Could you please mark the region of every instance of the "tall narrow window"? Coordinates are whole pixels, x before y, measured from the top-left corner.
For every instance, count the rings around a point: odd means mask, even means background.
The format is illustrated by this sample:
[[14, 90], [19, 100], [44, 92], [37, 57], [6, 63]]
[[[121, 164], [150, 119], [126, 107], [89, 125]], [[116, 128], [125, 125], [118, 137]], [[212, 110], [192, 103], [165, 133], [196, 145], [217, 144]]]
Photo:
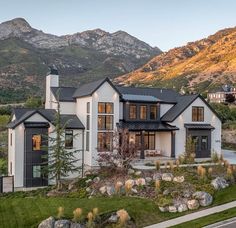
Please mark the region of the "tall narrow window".
[[144, 136], [144, 143], [145, 149], [154, 150], [155, 148], [155, 133], [153, 132], [146, 132]]
[[10, 162], [10, 173], [12, 176], [12, 162]]
[[73, 130], [65, 130], [65, 147], [66, 149], [70, 149], [73, 148]]
[[194, 106], [192, 108], [192, 121], [195, 122], [203, 122], [204, 120], [204, 107], [200, 107]]
[[157, 106], [152, 105], [151, 107], [150, 105], [150, 119], [152, 120], [156, 120], [157, 118]]
[[10, 135], [10, 144], [12, 147], [12, 132]]
[[97, 148], [99, 152], [113, 151], [112, 150], [112, 134], [114, 133], [108, 132], [99, 132], [98, 135], [98, 148]]
[[89, 115], [90, 111], [90, 102], [87, 102], [87, 112]]
[[34, 165], [33, 168], [33, 178], [40, 178], [41, 176], [41, 166], [39, 165]]
[[36, 151], [41, 150], [41, 142], [42, 144], [41, 139], [41, 135], [33, 135], [32, 140], [32, 147], [33, 151]]
[[140, 108], [140, 119], [142, 120], [146, 120], [147, 118], [147, 106], [145, 105], [141, 105]]
[[89, 136], [89, 132], [86, 132], [86, 151], [89, 151], [89, 141], [90, 143]]
[[137, 106], [132, 104], [133, 105], [129, 105], [129, 119], [136, 119], [137, 117]]
[[86, 129], [89, 130], [90, 130], [90, 115], [87, 115], [86, 122]]

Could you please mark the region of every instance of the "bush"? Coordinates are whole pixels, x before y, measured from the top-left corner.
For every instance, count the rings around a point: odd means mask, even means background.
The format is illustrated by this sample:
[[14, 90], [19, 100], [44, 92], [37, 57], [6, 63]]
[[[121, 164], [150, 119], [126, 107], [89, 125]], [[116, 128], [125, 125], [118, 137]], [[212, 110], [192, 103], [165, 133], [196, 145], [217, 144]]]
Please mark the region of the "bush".
[[88, 195], [88, 193], [87, 193], [85, 188], [80, 188], [82, 189], [77, 189], [79, 190], [75, 192], [71, 192], [66, 195], [68, 198], [86, 198]]
[[214, 195], [215, 191], [214, 187], [210, 184], [198, 184], [200, 185], [196, 185], [196, 191], [203, 191], [208, 193], [212, 195]]
[[171, 205], [173, 203], [173, 199], [169, 196], [159, 196], [156, 202], [159, 207], [165, 207]]
[[5, 159], [0, 159], [0, 176], [3, 175], [7, 175], [7, 160]]

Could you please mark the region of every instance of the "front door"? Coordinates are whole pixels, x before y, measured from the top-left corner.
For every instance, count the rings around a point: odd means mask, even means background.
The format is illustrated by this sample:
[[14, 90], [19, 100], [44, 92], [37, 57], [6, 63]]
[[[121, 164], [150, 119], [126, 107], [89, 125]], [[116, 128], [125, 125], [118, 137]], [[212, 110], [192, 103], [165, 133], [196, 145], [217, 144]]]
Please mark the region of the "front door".
[[47, 128], [29, 128], [27, 127], [25, 131], [25, 148], [24, 169], [24, 186], [27, 187], [32, 187], [47, 186], [48, 184], [47, 176], [44, 174], [43, 169], [43, 165], [47, 160], [46, 155], [47, 157], [47, 149], [45, 148], [47, 144], [46, 140], [43, 140], [46, 138], [48, 130]]
[[191, 135], [192, 138], [195, 143], [195, 146], [196, 158], [206, 158], [211, 157], [211, 130], [189, 130], [188, 134], [186, 135]]

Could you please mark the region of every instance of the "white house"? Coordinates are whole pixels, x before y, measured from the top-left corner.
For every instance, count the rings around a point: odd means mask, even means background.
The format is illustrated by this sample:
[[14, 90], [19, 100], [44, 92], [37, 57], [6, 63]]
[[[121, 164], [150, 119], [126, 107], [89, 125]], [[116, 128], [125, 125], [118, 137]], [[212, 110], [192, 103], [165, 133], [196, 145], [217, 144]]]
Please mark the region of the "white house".
[[[171, 89], [126, 87], [115, 86], [108, 78], [83, 85], [78, 88], [64, 87], [59, 87], [59, 76], [57, 70], [53, 69], [46, 77], [46, 94], [45, 109], [32, 110], [23, 108], [14, 110], [11, 121], [8, 126], [9, 130], [8, 169], [9, 175], [14, 175], [15, 187], [32, 187], [48, 185], [48, 181], [41, 171], [41, 165], [44, 159], [42, 155], [49, 153], [42, 145], [46, 143], [41, 137], [52, 134], [54, 128], [53, 123], [56, 111], [56, 99], [60, 102], [62, 120], [66, 123], [69, 119], [66, 129], [65, 134], [66, 141], [65, 145], [68, 149], [75, 148], [84, 151], [78, 154], [78, 158], [82, 159], [87, 167], [92, 167], [97, 166], [97, 160], [101, 152], [108, 152], [112, 153], [112, 132], [117, 128], [124, 128], [129, 130], [130, 138], [139, 148], [139, 155], [141, 159], [163, 156], [176, 158], [185, 151], [185, 147], [186, 137], [191, 136], [196, 142], [196, 158], [210, 158], [212, 150], [221, 154], [221, 121], [216, 113], [206, 101], [199, 95], [181, 95]], [[73, 172], [69, 177], [73, 177], [78, 174]], [[78, 135], [74, 139], [73, 135]]]

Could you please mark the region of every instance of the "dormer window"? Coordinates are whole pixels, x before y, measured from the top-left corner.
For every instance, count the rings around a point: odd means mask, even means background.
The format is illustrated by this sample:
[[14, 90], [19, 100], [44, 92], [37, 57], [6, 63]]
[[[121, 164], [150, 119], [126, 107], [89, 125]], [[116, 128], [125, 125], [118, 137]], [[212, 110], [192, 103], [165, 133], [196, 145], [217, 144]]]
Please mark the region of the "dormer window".
[[150, 120], [156, 120], [157, 118], [157, 106], [152, 105], [151, 107], [150, 105]]
[[204, 120], [204, 107], [197, 106], [193, 106], [192, 109], [192, 121], [195, 122], [203, 122]]
[[133, 119], [133, 120], [137, 118], [137, 106], [132, 104], [133, 105], [129, 105], [129, 119]]
[[147, 106], [145, 105], [141, 105], [140, 108], [140, 119], [142, 120], [146, 120], [147, 118]]

